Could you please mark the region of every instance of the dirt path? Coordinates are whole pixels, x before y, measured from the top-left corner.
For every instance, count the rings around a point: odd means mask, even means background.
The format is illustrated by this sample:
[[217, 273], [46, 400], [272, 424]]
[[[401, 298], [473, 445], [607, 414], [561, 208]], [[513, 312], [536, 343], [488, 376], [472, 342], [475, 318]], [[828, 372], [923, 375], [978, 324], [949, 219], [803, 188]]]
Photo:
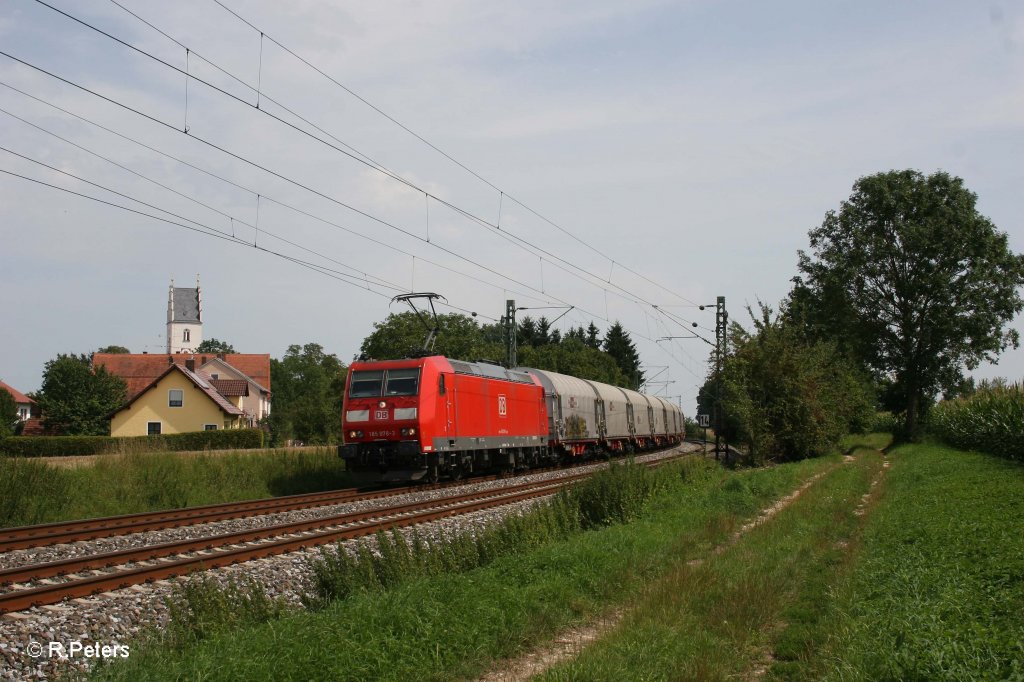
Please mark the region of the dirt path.
[[[756, 661], [746, 673], [740, 677], [746, 682], [757, 682], [763, 679], [776, 660], [771, 649], [767, 648], [761, 652]], [[863, 516], [867, 511], [867, 507], [877, 491], [877, 487], [881, 482], [890, 465], [890, 461], [885, 458], [881, 468], [872, 480], [869, 486], [868, 492], [863, 495], [853, 512], [857, 516]], [[775, 622], [767, 634], [772, 635], [782, 631], [787, 625], [783, 622]], [[848, 545], [847, 541], [841, 540], [836, 543], [836, 549], [845, 549]], [[844, 456], [844, 463], [849, 463], [856, 459], [850, 454]], [[884, 451], [875, 451], [879, 453], [884, 457]]]
[[[502, 668], [493, 670], [480, 678], [478, 682], [523, 682], [562, 662], [575, 657], [587, 646], [619, 625], [627, 613], [623, 610], [617, 610], [589, 624], [576, 627], [560, 633], [550, 645], [526, 653], [518, 658], [506, 661]], [[767, 522], [798, 499], [809, 487], [841, 465], [835, 465], [807, 479], [800, 487], [761, 511], [756, 518], [744, 525], [727, 540], [714, 548], [710, 553], [717, 555], [728, 549], [753, 529]], [[688, 566], [700, 566], [705, 559], [695, 559], [688, 562]], [[843, 463], [854, 462], [854, 457], [846, 456]]]

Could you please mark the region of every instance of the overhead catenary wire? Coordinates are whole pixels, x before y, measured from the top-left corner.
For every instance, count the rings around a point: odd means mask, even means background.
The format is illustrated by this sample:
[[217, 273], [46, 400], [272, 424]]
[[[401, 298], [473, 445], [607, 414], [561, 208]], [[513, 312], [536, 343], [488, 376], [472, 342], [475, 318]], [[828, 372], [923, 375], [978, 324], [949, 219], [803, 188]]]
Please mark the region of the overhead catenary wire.
[[[389, 228], [425, 243], [429, 243], [422, 236], [344, 202], [249, 159], [201, 137], [190, 133], [189, 139], [195, 140], [231, 157], [347, 209]], [[184, 134], [180, 129], [162, 120], [121, 102], [10, 54], [0, 50], [0, 55], [4, 56], [50, 77], [65, 83], [171, 130]], [[430, 245], [457, 258], [525, 288], [544, 294], [540, 290], [526, 283], [504, 274], [473, 259], [464, 256], [435, 242]]]
[[[395, 180], [416, 191], [428, 194], [427, 190], [381, 165], [360, 152], [352, 153], [341, 148], [280, 117], [261, 109], [237, 96], [205, 80], [186, 73], [176, 66], [79, 18], [52, 6], [43, 0], [34, 0], [39, 4], [52, 10], [166, 67], [188, 76], [216, 92], [252, 108], [330, 148]], [[529, 241], [521, 238], [505, 230], [501, 230], [495, 225], [465, 209], [438, 197], [434, 197], [435, 200], [483, 226], [492, 229], [500, 236], [508, 241], [512, 238], [516, 244], [529, 251], [540, 252], [591, 278], [590, 284], [603, 288], [601, 284], [605, 281], [599, 276]], [[619, 285], [609, 282], [608, 284], [628, 295], [623, 297], [629, 300], [637, 297]], [[300, 119], [319, 131], [329, 135], [326, 131], [304, 119]], [[520, 204], [554, 226], [563, 229], [524, 205]], [[169, 38], [181, 46], [180, 41]], [[236, 77], [231, 76], [240, 82], [245, 83]], [[225, 69], [219, 69], [225, 73], [229, 73]], [[137, 14], [131, 13], [134, 17], [139, 18]], [[169, 35], [161, 30], [162, 35]], [[148, 25], [153, 26], [148, 22], [144, 22]], [[346, 144], [349, 149], [354, 149]], [[251, 89], [251, 85], [245, 84]], [[515, 201], [514, 197], [509, 198]]]
[[[4, 82], [0, 80], [0, 85], [53, 109], [101, 130], [242, 191], [249, 193], [254, 197], [260, 192], [181, 158], [170, 154], [74, 112]], [[235, 221], [250, 228], [255, 228], [252, 224], [224, 213], [212, 206], [182, 193], [128, 167], [118, 163], [47, 129], [9, 112], [5, 113], [32, 127], [100, 158], [201, 206], [230, 219], [233, 233]], [[362, 239], [405, 255], [415, 255], [390, 243], [369, 236], [288, 203], [263, 194], [262, 199], [286, 209]], [[547, 301], [532, 296], [522, 291], [510, 290], [505, 287], [418, 255], [420, 260], [440, 269], [500, 290], [506, 295], [510, 291], [518, 296], [537, 301]]]
[[[264, 36], [280, 48], [397, 126], [492, 189], [498, 192], [502, 200], [506, 196], [521, 207], [595, 253], [615, 264], [615, 260], [595, 247], [592, 243], [584, 240], [505, 191], [501, 188], [395, 118], [297, 53], [256, 26], [219, 0], [213, 0], [216, 4], [261, 35], [261, 41]], [[670, 294], [693, 304], [691, 300], [669, 289], [621, 263], [617, 263], [622, 268]]]
[[[232, 235], [228, 235], [227, 232], [213, 227], [121, 192], [65, 170], [29, 157], [4, 147], [0, 145], [0, 150], [69, 177], [97, 188], [161, 212], [176, 218], [193, 224], [204, 230], [216, 233], [220, 237], [229, 237], [233, 242], [260, 249], [255, 243], [251, 244]], [[264, 230], [264, 234], [303, 249], [312, 254], [331, 261], [361, 275], [363, 280], [374, 279], [373, 285], [404, 292], [404, 288], [381, 278], [372, 276], [364, 271], [335, 260], [325, 255], [308, 249], [268, 231]], [[351, 275], [342, 275], [347, 277]]]
[[[55, 77], [62, 81], [74, 86], [81, 88], [92, 94], [100, 97], [106, 100], [119, 106], [125, 107], [127, 109], [134, 111], [134, 113], [141, 115], [155, 122], [159, 123], [163, 125], [168, 125], [156, 118], [148, 115], [142, 112], [126, 106], [119, 102], [117, 102], [109, 98], [87, 89], [77, 84], [55, 75], [48, 72], [24, 61], [5, 53], [1, 53], [15, 60], [32, 68], [34, 68], [53, 77]], [[492, 228], [501, 232], [506, 232], [500, 228], [498, 224], [492, 225], [486, 221], [484, 221], [477, 216], [475, 216], [471, 213], [455, 205], [445, 201], [439, 200], [435, 197], [435, 201], [436, 200], [454, 210], [464, 215], [468, 218], [472, 219], [479, 223], [484, 224]], [[214, 148], [218, 149], [223, 152], [248, 163], [253, 163], [235, 154], [205, 140], [201, 140], [204, 144], [208, 144]], [[260, 166], [257, 164], [253, 164], [265, 171], [283, 179], [293, 182], [295, 182], [267, 168]], [[299, 183], [295, 183], [302, 187], [308, 191], [312, 191], [330, 200], [335, 201], [335, 203], [341, 203], [334, 199], [323, 194], [304, 186]], [[604, 317], [593, 313], [588, 313], [595, 317], [610, 322], [609, 316], [609, 312], [607, 308], [607, 300], [606, 303], [606, 312]], [[374, 216], [369, 215], [354, 208], [346, 205], [346, 207], [374, 220], [376, 220], [379, 222], [383, 222]], [[484, 268], [489, 271], [505, 279], [515, 282], [515, 280], [492, 269]], [[563, 259], [561, 259], [553, 254], [547, 252], [551, 257], [556, 258], [566, 263], [571, 267], [579, 269], [575, 264], [569, 263]], [[606, 299], [609, 292], [617, 296], [622, 296], [614, 291], [609, 291], [607, 288], [601, 287], [602, 291], [604, 291]], [[635, 303], [641, 303], [641, 301], [624, 296], [622, 297]], [[531, 244], [526, 240], [520, 240], [524, 242], [524, 246], [530, 246], [536, 248], [536, 245]], [[449, 250], [445, 250], [449, 253], [457, 257], [462, 257], [457, 254]], [[580, 270], [586, 273], [590, 277], [596, 277], [592, 274], [581, 269]], [[479, 266], [481, 264], [471, 260], [469, 261], [475, 265]], [[652, 342], [653, 340], [642, 335], [638, 334], [642, 338], [646, 338]], [[541, 256], [541, 266], [543, 269], [543, 262], [544, 258]], [[401, 228], [397, 228], [399, 227], [392, 225], [390, 226], [401, 231]], [[544, 286], [542, 283], [541, 293], [544, 294]], [[315, 136], [311, 136], [317, 140], [323, 142], [323, 140], [321, 140]], [[295, 127], [295, 126], [287, 122], [282, 120], [282, 122]], [[616, 261], [612, 261], [612, 268], [614, 268]], [[585, 312], [585, 308], [576, 307]], [[168, 126], [174, 129], [180, 130], [173, 126]], [[562, 268], [556, 264], [555, 265], [561, 269], [565, 270], [565, 268]], [[620, 289], [622, 288], [617, 285], [613, 285]], [[418, 190], [421, 191], [418, 187], [413, 187]], [[663, 312], [659, 310], [659, 315]], [[397, 179], [401, 181], [401, 178], [394, 178]], [[515, 198], [510, 197], [511, 201]], [[308, 132], [299, 130], [302, 132], [306, 132], [307, 135]], [[232, 217], [232, 225], [234, 220]], [[231, 93], [224, 93], [229, 95]], [[193, 135], [193, 139], [199, 139], [195, 138]], [[609, 275], [609, 282], [611, 278]], [[65, 15], [66, 13], [61, 12]], [[171, 68], [176, 68], [175, 66]], [[423, 193], [427, 194], [426, 192]], [[429, 194], [428, 199], [429, 201]], [[40, 3], [45, 4], [46, 3]], [[195, 78], [194, 77], [189, 78]]]
[[[359, 210], [294, 180], [201, 138], [190, 134], [191, 139], [196, 140], [243, 162], [251, 165], [313, 193], [399, 231], [421, 240], [422, 238], [376, 217]], [[172, 125], [107, 96], [103, 95], [81, 85], [0, 50], [0, 54], [39, 72], [93, 95], [153, 122], [179, 132], [183, 132]], [[435, 242], [434, 247], [472, 263], [504, 278], [536, 291], [536, 288], [518, 281], [462, 256], [447, 248], [438, 246]], [[579, 305], [575, 305], [578, 310], [595, 318], [611, 323], [607, 311], [604, 317]], [[633, 335], [653, 343], [655, 340], [631, 330]], [[454, 306], [447, 306], [453, 309], [460, 310], [467, 313], [472, 311]], [[552, 296], [558, 302], [571, 305], [562, 299]], [[308, 263], [305, 267], [312, 267]], [[604, 289], [606, 297], [608, 291]]]

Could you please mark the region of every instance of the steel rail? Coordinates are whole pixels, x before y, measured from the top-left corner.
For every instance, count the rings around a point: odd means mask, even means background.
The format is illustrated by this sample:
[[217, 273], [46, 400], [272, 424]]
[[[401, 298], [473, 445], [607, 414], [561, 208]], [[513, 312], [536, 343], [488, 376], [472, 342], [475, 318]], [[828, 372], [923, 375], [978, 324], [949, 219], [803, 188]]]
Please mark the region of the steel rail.
[[[155, 549], [177, 545], [177, 552], [147, 557], [141, 561], [160, 561], [156, 566], [145, 566], [79, 578], [66, 582], [9, 591], [0, 595], [0, 614], [61, 601], [176, 576], [195, 570], [206, 570], [341, 540], [364, 536], [383, 530], [397, 528], [552, 494], [589, 476], [591, 472], [568, 475], [552, 480], [538, 481], [391, 507], [387, 506], [308, 521], [273, 526], [176, 543], [166, 543], [136, 550], [129, 550], [11, 569], [1, 572], [8, 580], [17, 576], [20, 570], [22, 579], [35, 579], [31, 574], [58, 568], [51, 576], [67, 572], [75, 562], [104, 561], [104, 568], [118, 560], [113, 555], [145, 554]], [[308, 533], [297, 538], [289, 537], [239, 548], [231, 546], [243, 542], [256, 542], [283, 534]], [[672, 456], [643, 464], [651, 468], [685, 457], [687, 453], [677, 453]], [[166, 559], [182, 552], [199, 552], [200, 556]], [[138, 562], [140, 557], [126, 559], [119, 564]], [[325, 527], [329, 529], [313, 533], [308, 531]], [[84, 565], [78, 571], [96, 567]], [[219, 546], [227, 549], [210, 549]]]
[[162, 562], [154, 566], [143, 566], [113, 573], [96, 575], [64, 583], [52, 584], [0, 594], [0, 613], [23, 610], [31, 607], [56, 603], [68, 598], [76, 598], [186, 574], [192, 570], [207, 570], [324, 544], [334, 541], [355, 538], [394, 528], [398, 528], [521, 501], [551, 494], [574, 483], [586, 474], [580, 474], [572, 477], [520, 485], [511, 490], [489, 491], [490, 495], [481, 499], [479, 494], [462, 496], [473, 498], [466, 501], [459, 501], [455, 498], [447, 498], [448, 505], [438, 505], [442, 500], [435, 500], [433, 507], [403, 517], [361, 521], [355, 526], [327, 530], [297, 538], [287, 538], [277, 541]]
[[[0, 586], [70, 574], [86, 570], [102, 569], [133, 562], [146, 561], [246, 542], [250, 542], [332, 526], [354, 523], [377, 517], [399, 515], [473, 499], [481, 499], [534, 487], [552, 481], [515, 484], [500, 488], [412, 502], [396, 506], [384, 505], [365, 510], [336, 514], [314, 519], [282, 523], [246, 530], [101, 553], [35, 564], [29, 564], [0, 570]], [[590, 474], [576, 474], [558, 479], [559, 483], [572, 483]]]

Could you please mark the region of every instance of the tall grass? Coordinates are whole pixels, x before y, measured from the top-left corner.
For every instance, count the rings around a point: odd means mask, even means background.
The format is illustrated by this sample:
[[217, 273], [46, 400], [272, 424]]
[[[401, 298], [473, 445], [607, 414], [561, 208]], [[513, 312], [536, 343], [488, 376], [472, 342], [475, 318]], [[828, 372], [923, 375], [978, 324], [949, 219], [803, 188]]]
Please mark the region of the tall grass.
[[827, 625], [829, 643], [825, 656], [809, 664], [806, 679], [841, 681], [855, 680], [1024, 680], [1024, 535], [1024, 465], [935, 445], [912, 445], [895, 449], [878, 508], [868, 515], [860, 556], [850, 575], [837, 586], [834, 616]]
[[201, 575], [183, 583], [175, 584], [171, 597], [165, 599], [169, 617], [167, 625], [163, 632], [163, 643], [175, 649], [182, 649], [206, 639], [224, 629], [252, 626], [280, 618], [288, 608], [283, 599], [273, 599], [255, 579], [250, 578], [239, 582], [231, 579], [224, 587], [208, 576]]
[[613, 465], [524, 514], [510, 516], [497, 523], [476, 531], [442, 535], [437, 538], [425, 537], [415, 530], [411, 534], [378, 532], [373, 545], [360, 541], [351, 550], [341, 544], [321, 550], [320, 556], [310, 562], [314, 590], [303, 598], [307, 606], [320, 609], [333, 600], [346, 598], [357, 592], [385, 589], [422, 576], [442, 576], [468, 571], [491, 563], [498, 558], [535, 549], [566, 538], [576, 532], [629, 521], [635, 518], [656, 493], [686, 479], [688, 470], [699, 465], [689, 462], [654, 470], [629, 462]]
[[931, 413], [930, 422], [931, 431], [949, 445], [963, 449], [984, 451], [998, 456], [1024, 461], [1024, 387], [1020, 383], [1009, 385], [997, 383], [983, 386], [972, 395], [940, 403]]
[[[645, 503], [643, 511], [629, 524], [612, 523], [525, 551], [515, 550], [477, 569], [394, 580], [388, 588], [358, 589], [344, 599], [333, 599], [322, 609], [289, 613], [260, 625], [204, 632], [195, 644], [179, 650], [155, 644], [132, 649], [132, 658], [92, 672], [93, 678], [140, 681], [175, 679], [243, 680], [322, 679], [452, 680], [477, 678], [493, 662], [550, 639], [574, 624], [585, 622], [641, 595], [649, 584], [669, 567], [702, 555], [731, 535], [737, 525], [814, 473], [836, 464], [834, 457], [735, 473], [698, 459], [653, 477], [666, 483]], [[723, 485], [734, 477], [744, 480], [741, 486]]]
[[0, 457], [0, 527], [23, 525], [97, 516], [104, 516], [318, 491], [349, 486], [351, 482], [333, 447], [313, 451], [245, 451], [215, 455], [184, 455], [173, 453], [139, 453], [103, 456], [93, 464], [67, 469], [23, 458]]

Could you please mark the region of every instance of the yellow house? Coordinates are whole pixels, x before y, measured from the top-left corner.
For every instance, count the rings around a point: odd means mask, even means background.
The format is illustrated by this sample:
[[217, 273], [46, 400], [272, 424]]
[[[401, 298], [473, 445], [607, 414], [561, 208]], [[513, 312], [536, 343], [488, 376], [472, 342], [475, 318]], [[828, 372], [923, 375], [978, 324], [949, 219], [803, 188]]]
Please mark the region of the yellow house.
[[165, 371], [116, 412], [111, 415], [111, 436], [129, 436], [170, 434], [197, 431], [241, 428], [245, 412], [240, 407], [241, 396], [226, 396], [221, 394], [210, 381], [179, 364], [170, 364]]

